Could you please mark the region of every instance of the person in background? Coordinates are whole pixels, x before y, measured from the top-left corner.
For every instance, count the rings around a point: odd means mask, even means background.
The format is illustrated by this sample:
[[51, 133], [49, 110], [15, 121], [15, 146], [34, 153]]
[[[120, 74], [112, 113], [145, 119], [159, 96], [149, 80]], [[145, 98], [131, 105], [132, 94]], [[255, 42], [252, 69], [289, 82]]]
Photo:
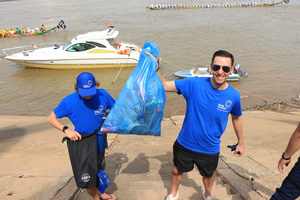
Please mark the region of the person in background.
[[[59, 130], [65, 133], [69, 140], [67, 143], [74, 175], [78, 188], [86, 188], [86, 190], [94, 200], [99, 200], [100, 198], [104, 200], [117, 200], [114, 195], [106, 193], [101, 194], [96, 185], [98, 179], [97, 176], [98, 169], [104, 170], [105, 166], [105, 159], [104, 154], [103, 143], [104, 138], [103, 134], [97, 134], [100, 124], [103, 119], [105, 110], [111, 109], [115, 102], [115, 101], [105, 89], [96, 89], [101, 84], [95, 80], [94, 75], [88, 72], [84, 72], [79, 74], [76, 80], [75, 89], [77, 91], [65, 97], [53, 111], [48, 118], [49, 123]], [[68, 117], [74, 126], [74, 130], [62, 124], [59, 119], [63, 117]], [[83, 169], [86, 165], [88, 170]], [[74, 150], [76, 153], [73, 154]]]
[[16, 27], [16, 32], [17, 34], [21, 34], [21, 30], [17, 28]]
[[0, 31], [0, 37], [5, 37], [6, 35], [5, 34], [5, 30], [3, 29], [1, 30]]
[[166, 82], [159, 70], [160, 66], [160, 62], [158, 62], [158, 74], [166, 92], [176, 92], [183, 95], [186, 100], [186, 113], [182, 128], [173, 146], [173, 161], [174, 163], [171, 175], [172, 184], [171, 189], [171, 193], [167, 196], [166, 200], [179, 200], [179, 186], [183, 178], [183, 173], [191, 171], [196, 165], [202, 177], [205, 189], [203, 196], [204, 200], [212, 200], [212, 189], [215, 176], [215, 171], [218, 164], [221, 139], [220, 139], [226, 128], [228, 120], [228, 115], [231, 114], [232, 121], [238, 142], [234, 155], [238, 157], [242, 156], [244, 152], [243, 132], [242, 123], [242, 113], [240, 95], [235, 89], [226, 82], [227, 79], [234, 68], [234, 58], [232, 54], [223, 50], [219, 50], [213, 54], [210, 67], [211, 69], [212, 77], [205, 78], [195, 77]]
[[40, 29], [40, 32], [46, 31], [46, 28], [43, 24]]
[[[271, 200], [292, 200], [297, 199], [300, 195], [300, 157], [298, 157], [298, 160], [293, 167], [288, 175], [284, 180], [282, 183], [281, 187], [276, 189], [276, 191], [271, 198]], [[283, 173], [284, 173], [283, 169], [284, 167], [289, 165], [291, 161], [291, 157], [299, 150], [300, 146], [300, 121], [297, 127], [293, 133], [286, 148], [281, 157], [278, 163], [278, 170]]]

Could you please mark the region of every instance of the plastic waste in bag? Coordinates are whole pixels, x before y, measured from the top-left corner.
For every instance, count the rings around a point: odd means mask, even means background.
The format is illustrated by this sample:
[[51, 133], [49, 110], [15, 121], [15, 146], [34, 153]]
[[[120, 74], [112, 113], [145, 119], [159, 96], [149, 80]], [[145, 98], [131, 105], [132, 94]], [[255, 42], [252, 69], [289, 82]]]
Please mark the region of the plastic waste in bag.
[[103, 194], [106, 189], [110, 184], [110, 180], [109, 177], [106, 172], [100, 169], [99, 168], [98, 175], [98, 181], [96, 185], [97, 189]]
[[[162, 84], [156, 72], [157, 64], [157, 57], [159, 53], [160, 49], [156, 44], [149, 42], [145, 42], [144, 46], [140, 55], [139, 61], [137, 65], [120, 93], [114, 105], [108, 115], [101, 129], [102, 133], [136, 134], [139, 135], [149, 135], [160, 136], [161, 132], [161, 122], [163, 115], [165, 100], [165, 92]], [[145, 51], [151, 53], [156, 59], [153, 59], [150, 55], [145, 55]]]

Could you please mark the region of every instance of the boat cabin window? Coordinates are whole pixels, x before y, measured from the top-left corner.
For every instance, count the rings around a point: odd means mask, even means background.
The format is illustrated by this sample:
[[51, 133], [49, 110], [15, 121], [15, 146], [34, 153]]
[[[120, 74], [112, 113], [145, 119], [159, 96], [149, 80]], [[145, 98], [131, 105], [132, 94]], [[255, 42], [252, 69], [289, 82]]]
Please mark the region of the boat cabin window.
[[81, 51], [85, 51], [90, 49], [95, 48], [95, 46], [91, 44], [85, 43], [79, 43], [75, 44], [66, 49], [66, 51], [76, 52]]
[[102, 48], [106, 48], [106, 46], [102, 44], [95, 42], [86, 41], [88, 42], [86, 43], [92, 44], [98, 47]]

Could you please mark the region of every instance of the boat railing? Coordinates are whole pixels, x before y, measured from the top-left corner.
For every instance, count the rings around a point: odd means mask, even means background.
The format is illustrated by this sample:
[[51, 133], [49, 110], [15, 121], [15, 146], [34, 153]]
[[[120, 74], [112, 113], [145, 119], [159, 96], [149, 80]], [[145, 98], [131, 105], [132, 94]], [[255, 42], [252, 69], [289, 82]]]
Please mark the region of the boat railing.
[[35, 44], [23, 46], [2, 49], [3, 53], [7, 56], [9, 56], [16, 53], [23, 52], [21, 53], [25, 54], [29, 51], [32, 51], [36, 49], [50, 47], [59, 48], [60, 45], [64, 45], [64, 43], [57, 43], [53, 45], [53, 43], [44, 43], [40, 44]]

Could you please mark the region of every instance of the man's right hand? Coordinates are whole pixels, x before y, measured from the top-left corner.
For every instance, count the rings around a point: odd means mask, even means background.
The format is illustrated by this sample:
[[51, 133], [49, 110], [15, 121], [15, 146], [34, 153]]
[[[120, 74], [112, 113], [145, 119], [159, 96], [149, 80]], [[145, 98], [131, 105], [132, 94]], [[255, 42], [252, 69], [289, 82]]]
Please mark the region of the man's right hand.
[[70, 138], [71, 141], [75, 141], [83, 139], [82, 138], [82, 137], [79, 133], [75, 131], [70, 129], [66, 129], [65, 132], [68, 138]]

